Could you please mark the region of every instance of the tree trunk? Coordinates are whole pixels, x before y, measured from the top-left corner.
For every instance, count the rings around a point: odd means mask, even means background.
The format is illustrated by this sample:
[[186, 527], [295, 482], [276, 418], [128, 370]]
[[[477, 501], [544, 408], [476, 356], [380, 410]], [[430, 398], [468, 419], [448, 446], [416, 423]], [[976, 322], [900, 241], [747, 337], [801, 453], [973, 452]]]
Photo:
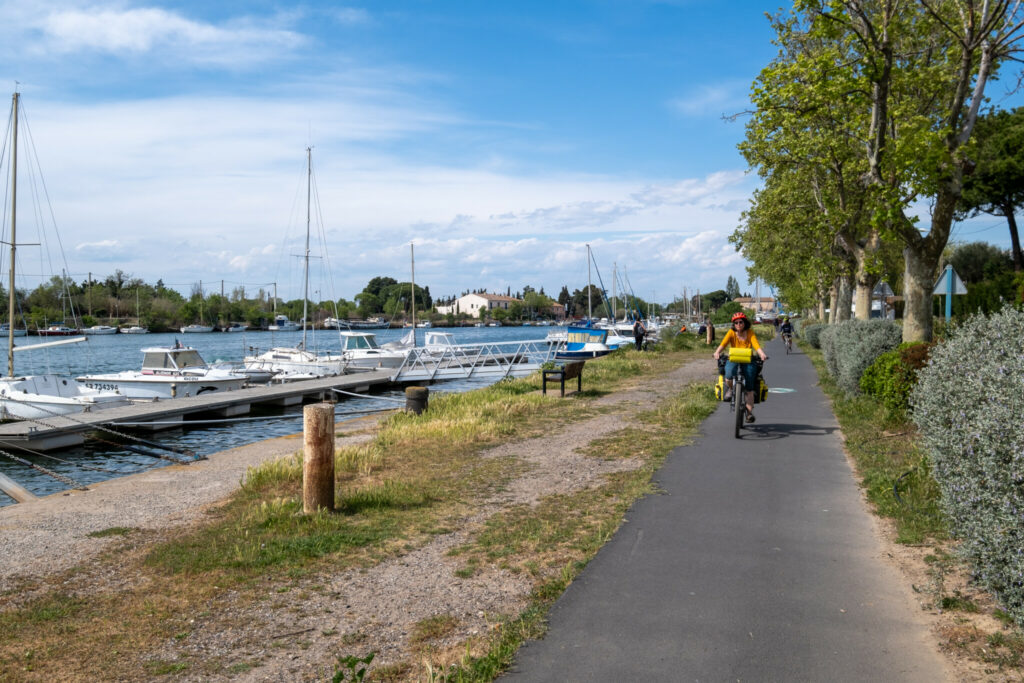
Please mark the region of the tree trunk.
[[1017, 226], [1014, 213], [1015, 207], [1011, 206], [1003, 207], [1004, 214], [1007, 219], [1011, 238], [1011, 248], [1015, 272], [1019, 273], [1024, 271], [1024, 258], [1022, 258], [1021, 248]]
[[879, 281], [879, 276], [869, 271], [869, 263], [881, 247], [881, 239], [877, 230], [872, 230], [863, 247], [857, 244], [853, 245], [852, 252], [856, 262], [854, 279], [856, 289], [854, 299], [856, 318], [867, 321], [870, 317], [873, 290]]
[[908, 247], [904, 251], [905, 270], [904, 275], [904, 306], [903, 341], [931, 341], [933, 332], [932, 298], [937, 260], [931, 257], [925, 250]]
[[836, 305], [834, 312], [833, 320], [837, 322], [841, 322], [849, 320], [852, 316], [851, 311], [853, 300], [853, 279], [852, 275], [847, 274], [839, 277], [838, 282]]
[[933, 337], [932, 293], [942, 252], [948, 241], [956, 204], [959, 199], [962, 186], [958, 177], [954, 177], [937, 194], [932, 212], [932, 223], [927, 237], [920, 238], [915, 228], [904, 230], [906, 246], [904, 250], [904, 301], [903, 341], [931, 341]]
[[837, 322], [838, 300], [838, 277], [836, 281], [830, 289], [829, 294], [829, 309], [827, 322], [830, 324]]

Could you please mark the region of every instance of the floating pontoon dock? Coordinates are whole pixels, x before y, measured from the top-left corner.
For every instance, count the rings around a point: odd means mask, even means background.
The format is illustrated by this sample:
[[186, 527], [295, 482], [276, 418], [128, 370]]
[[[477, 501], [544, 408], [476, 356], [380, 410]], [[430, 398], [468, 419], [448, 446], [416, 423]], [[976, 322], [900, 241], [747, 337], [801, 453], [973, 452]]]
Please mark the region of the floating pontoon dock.
[[250, 413], [252, 405], [287, 406], [334, 398], [333, 389], [355, 392], [367, 392], [370, 387], [390, 384], [392, 371], [377, 369], [358, 373], [291, 383], [253, 387], [227, 392], [215, 392], [193, 397], [137, 402], [132, 405], [95, 412], [53, 417], [36, 421], [19, 421], [0, 425], [0, 446], [23, 447], [35, 450], [51, 450], [78, 445], [83, 442], [87, 433], [96, 429], [98, 425], [136, 429], [158, 430], [186, 426], [190, 418], [204, 416], [233, 417]]

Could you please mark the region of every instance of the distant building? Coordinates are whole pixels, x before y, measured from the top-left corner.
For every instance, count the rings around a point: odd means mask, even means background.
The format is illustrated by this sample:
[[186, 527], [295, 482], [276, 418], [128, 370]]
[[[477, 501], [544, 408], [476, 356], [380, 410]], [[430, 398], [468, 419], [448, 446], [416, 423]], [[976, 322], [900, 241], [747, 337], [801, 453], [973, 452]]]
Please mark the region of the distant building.
[[[525, 304], [523, 300], [504, 295], [492, 294], [479, 294], [471, 293], [457, 299], [447, 306], [436, 306], [437, 312], [442, 315], [452, 314], [456, 315], [464, 313], [471, 317], [481, 317], [481, 312], [499, 309], [507, 311], [513, 303]], [[555, 320], [563, 320], [567, 314], [565, 306], [553, 301], [549, 308], [551, 313]]]
[[451, 305], [435, 307], [440, 315], [451, 313], [457, 315], [463, 312], [471, 317], [481, 317], [481, 312], [497, 309], [507, 310], [512, 303], [517, 302], [522, 303], [522, 300], [503, 295], [491, 294], [479, 294], [471, 293], [456, 299]]
[[775, 298], [770, 296], [763, 296], [759, 298], [749, 297], [738, 297], [732, 300], [739, 304], [746, 310], [753, 310], [756, 317], [759, 316], [773, 317], [777, 309]]

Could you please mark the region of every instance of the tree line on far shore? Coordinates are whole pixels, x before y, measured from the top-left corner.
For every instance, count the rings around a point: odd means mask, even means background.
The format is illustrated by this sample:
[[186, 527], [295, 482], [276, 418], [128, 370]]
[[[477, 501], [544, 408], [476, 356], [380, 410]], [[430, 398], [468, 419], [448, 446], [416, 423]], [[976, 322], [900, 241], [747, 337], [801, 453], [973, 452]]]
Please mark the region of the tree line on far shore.
[[[265, 327], [277, 314], [299, 322], [303, 316], [303, 299], [275, 300], [273, 292], [263, 287], [248, 291], [243, 287], [234, 287], [228, 292], [206, 292], [200, 283], [195, 283], [188, 297], [158, 280], [154, 285], [118, 270], [106, 277], [78, 282], [69, 277], [55, 276], [30, 291], [16, 289], [15, 294], [15, 328], [40, 329], [61, 322], [73, 327], [89, 327], [96, 324], [123, 325], [137, 324], [155, 331], [170, 330], [198, 322], [213, 325], [244, 323], [252, 327]], [[306, 306], [309, 323], [318, 325], [328, 318], [363, 320], [378, 317], [401, 323], [411, 316], [413, 285], [387, 276], [376, 276], [350, 301], [345, 299], [309, 301]], [[508, 309], [496, 309], [489, 312], [489, 318], [502, 322], [511, 322], [554, 318], [553, 299], [527, 285]], [[609, 316], [613, 306], [619, 315], [628, 308], [645, 314], [661, 312], [661, 307], [638, 298], [615, 297], [607, 299], [598, 287], [590, 286], [590, 305], [595, 317]], [[444, 316], [436, 314], [436, 305], [448, 303], [458, 297], [434, 300], [428, 287], [415, 285], [416, 319], [448, 320], [452, 324], [472, 318], [466, 313]], [[565, 306], [569, 316], [586, 316], [588, 308], [586, 288], [569, 293], [568, 286], [563, 286], [557, 301]], [[8, 295], [5, 287], [0, 286], [0, 322], [8, 321]]]

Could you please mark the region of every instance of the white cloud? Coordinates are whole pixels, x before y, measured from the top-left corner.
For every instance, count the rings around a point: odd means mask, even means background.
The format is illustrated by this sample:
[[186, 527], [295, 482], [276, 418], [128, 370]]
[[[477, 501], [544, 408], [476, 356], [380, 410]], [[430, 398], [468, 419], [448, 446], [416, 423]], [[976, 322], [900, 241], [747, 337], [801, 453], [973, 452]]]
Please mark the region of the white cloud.
[[41, 34], [42, 43], [35, 48], [48, 54], [97, 53], [124, 55], [159, 54], [162, 58], [196, 63], [236, 65], [260, 62], [293, 50], [305, 44], [306, 40], [301, 34], [278, 26], [262, 26], [244, 18], [222, 25], [201, 22], [164, 9], [150, 7], [126, 9], [113, 6], [91, 6], [87, 7], [56, 7], [40, 15], [22, 17]]

